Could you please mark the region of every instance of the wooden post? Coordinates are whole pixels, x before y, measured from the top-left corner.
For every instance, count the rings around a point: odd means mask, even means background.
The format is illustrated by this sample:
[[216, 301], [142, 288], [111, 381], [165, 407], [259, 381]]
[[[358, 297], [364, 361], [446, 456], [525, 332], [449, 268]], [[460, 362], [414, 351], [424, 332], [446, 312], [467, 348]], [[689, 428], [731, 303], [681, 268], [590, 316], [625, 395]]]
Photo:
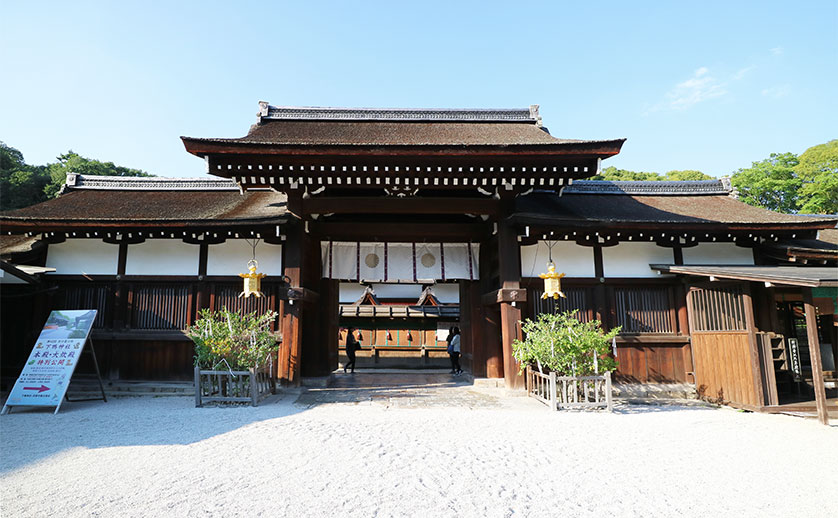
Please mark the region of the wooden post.
[[250, 374], [250, 391], [251, 403], [253, 407], [258, 406], [258, 401], [259, 395], [257, 375], [257, 370], [254, 366], [249, 368]]
[[555, 371], [551, 371], [550, 374], [549, 386], [551, 406], [551, 410], [558, 411], [558, 403], [557, 386], [556, 375]]
[[817, 330], [817, 323], [811, 288], [803, 288], [803, 299], [805, 310], [805, 315], [808, 343], [811, 361], [815, 396], [818, 418], [821, 423], [825, 425], [829, 425], [829, 420], [827, 408], [822, 361], [819, 340]]
[[196, 365], [194, 369], [195, 391], [195, 407], [202, 407], [202, 400], [201, 402], [202, 394], [202, 390], [200, 370], [200, 366]]
[[[501, 302], [500, 306], [501, 318], [501, 338], [503, 353], [503, 369], [506, 388], [523, 388], [524, 381], [513, 355], [512, 344], [516, 339], [520, 339], [522, 335], [520, 328], [521, 311], [517, 304], [510, 302]], [[505, 289], [520, 289], [520, 248], [517, 238], [515, 227], [507, 220], [501, 218], [498, 222], [498, 255], [500, 288]], [[512, 202], [508, 202], [510, 212]]]
[[613, 405], [612, 386], [611, 371], [605, 373], [606, 380], [605, 383], [606, 387], [605, 389], [606, 395], [605, 393], [606, 399], [606, 407], [609, 412], [613, 412]]

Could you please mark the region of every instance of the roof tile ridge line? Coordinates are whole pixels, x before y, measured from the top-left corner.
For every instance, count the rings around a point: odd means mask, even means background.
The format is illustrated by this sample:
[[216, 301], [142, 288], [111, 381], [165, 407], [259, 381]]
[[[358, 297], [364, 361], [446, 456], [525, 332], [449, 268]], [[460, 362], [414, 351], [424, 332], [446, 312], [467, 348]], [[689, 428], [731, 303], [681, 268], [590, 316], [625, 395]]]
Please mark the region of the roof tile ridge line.
[[[534, 123], [541, 128], [541, 118], [539, 114], [538, 105], [531, 105], [527, 108], [360, 108], [338, 107], [294, 106], [274, 106], [266, 101], [259, 101], [258, 122], [264, 119], [273, 120], [421, 120], [432, 121], [436, 120], [471, 121], [475, 122], [486, 121], [524, 121]], [[282, 111], [297, 112], [300, 116], [276, 116], [276, 112]], [[427, 114], [449, 115], [449, 117], [432, 117]], [[343, 117], [328, 117], [329, 114], [343, 114]], [[312, 116], [301, 116], [309, 112]], [[389, 118], [383, 114], [393, 114]], [[405, 115], [398, 118], [397, 114]], [[500, 117], [501, 113], [508, 116]], [[381, 116], [375, 117], [376, 112]], [[497, 116], [491, 118], [492, 113]], [[455, 114], [461, 114], [458, 118]]]
[[189, 177], [140, 177], [118, 176], [83, 175], [75, 173], [69, 173], [62, 188], [62, 193], [68, 189], [76, 190], [93, 189], [144, 189], [189, 190], [202, 189], [225, 190], [239, 190], [232, 180], [217, 178]]
[[565, 192], [572, 193], [585, 193], [646, 194], [730, 194], [730, 189], [722, 179], [704, 180], [661, 181], [649, 180], [638, 181], [616, 180], [578, 180], [566, 188]]

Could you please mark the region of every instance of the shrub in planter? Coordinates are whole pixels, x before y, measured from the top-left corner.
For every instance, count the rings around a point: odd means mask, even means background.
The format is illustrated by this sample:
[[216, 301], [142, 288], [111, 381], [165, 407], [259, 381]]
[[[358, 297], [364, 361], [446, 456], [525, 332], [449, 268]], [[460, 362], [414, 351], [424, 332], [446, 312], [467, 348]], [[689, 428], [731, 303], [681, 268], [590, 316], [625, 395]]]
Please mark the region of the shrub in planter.
[[247, 370], [256, 366], [263, 366], [268, 362], [270, 355], [279, 348], [276, 339], [269, 329], [277, 314], [272, 310], [260, 315], [253, 313], [243, 314], [223, 308], [218, 311], [201, 310], [199, 318], [187, 331], [195, 346], [195, 365], [202, 369], [233, 370]]
[[617, 368], [618, 363], [611, 355], [611, 341], [620, 332], [620, 326], [604, 333], [599, 321], [582, 322], [575, 317], [576, 311], [559, 313], [542, 313], [533, 320], [527, 319], [521, 323], [525, 337], [523, 341], [516, 340], [512, 345], [513, 355], [518, 362], [522, 372], [528, 365], [536, 366], [541, 373], [547, 370], [566, 376], [584, 376], [613, 371]]

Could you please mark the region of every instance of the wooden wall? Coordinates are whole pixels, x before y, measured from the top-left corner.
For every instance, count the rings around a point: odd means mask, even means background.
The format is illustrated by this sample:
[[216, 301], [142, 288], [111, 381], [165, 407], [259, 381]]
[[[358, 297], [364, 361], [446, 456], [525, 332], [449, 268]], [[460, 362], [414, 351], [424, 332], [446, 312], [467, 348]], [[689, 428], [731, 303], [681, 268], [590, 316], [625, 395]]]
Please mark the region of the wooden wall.
[[689, 343], [646, 343], [640, 344], [620, 343], [617, 349], [617, 358], [619, 365], [615, 375], [617, 381], [628, 383], [693, 383], [691, 347]]

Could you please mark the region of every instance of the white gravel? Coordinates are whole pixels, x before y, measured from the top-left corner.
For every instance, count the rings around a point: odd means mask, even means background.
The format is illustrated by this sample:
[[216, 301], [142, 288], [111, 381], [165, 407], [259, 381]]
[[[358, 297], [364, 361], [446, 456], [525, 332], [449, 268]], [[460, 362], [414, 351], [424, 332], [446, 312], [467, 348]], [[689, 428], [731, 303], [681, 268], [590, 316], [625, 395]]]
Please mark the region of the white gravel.
[[838, 429], [800, 418], [743, 413], [727, 409], [672, 407], [623, 407], [619, 413], [552, 413], [528, 399], [511, 398], [492, 408], [401, 407], [372, 402], [298, 406], [290, 395], [277, 402], [256, 408], [194, 408], [192, 398], [125, 398], [102, 402], [68, 404], [56, 417], [47, 412], [17, 412], [0, 417], [2, 517], [143, 516], [509, 516], [829, 516], [838, 495]]

